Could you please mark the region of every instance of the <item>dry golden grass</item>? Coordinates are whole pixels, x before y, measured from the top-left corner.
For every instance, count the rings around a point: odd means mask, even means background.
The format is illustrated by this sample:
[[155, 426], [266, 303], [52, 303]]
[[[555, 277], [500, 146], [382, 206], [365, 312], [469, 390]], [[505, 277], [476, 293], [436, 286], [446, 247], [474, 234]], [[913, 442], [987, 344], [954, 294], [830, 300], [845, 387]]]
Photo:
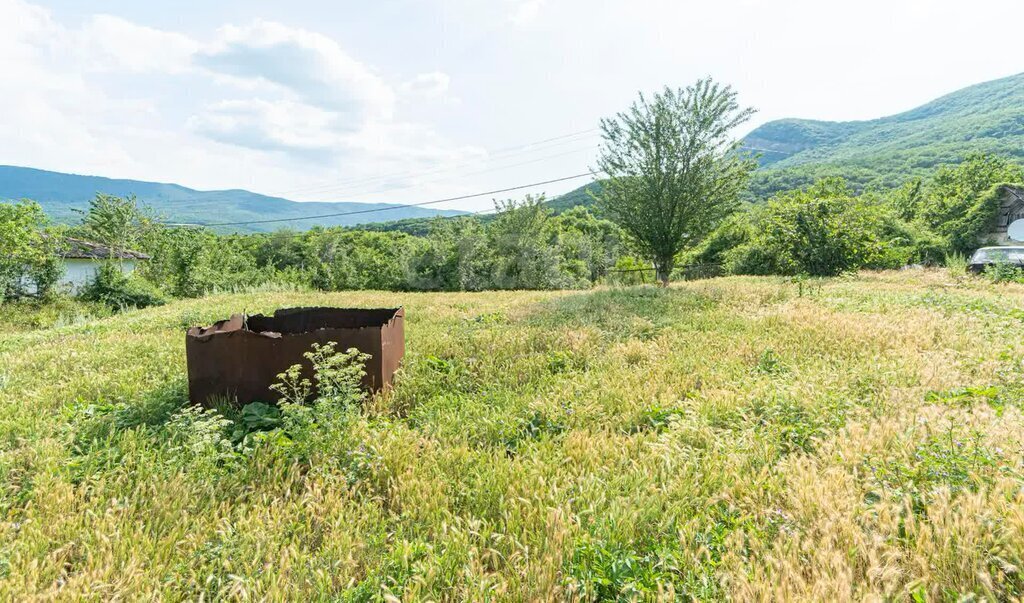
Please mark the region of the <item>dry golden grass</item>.
[[[642, 288], [581, 293], [343, 294], [263, 293], [212, 297], [80, 324], [0, 334], [0, 593], [2, 599], [461, 600], [669, 599], [802, 600], [1019, 600], [1024, 592], [1024, 341], [1024, 287], [951, 280], [944, 272], [907, 271], [835, 279], [803, 290], [780, 278], [730, 278], [681, 284], [668, 291]], [[185, 408], [183, 327], [244, 309], [253, 312], [300, 304], [407, 306], [407, 359], [396, 391], [366, 402], [361, 412], [242, 444], [228, 439], [231, 416], [202, 415]]]

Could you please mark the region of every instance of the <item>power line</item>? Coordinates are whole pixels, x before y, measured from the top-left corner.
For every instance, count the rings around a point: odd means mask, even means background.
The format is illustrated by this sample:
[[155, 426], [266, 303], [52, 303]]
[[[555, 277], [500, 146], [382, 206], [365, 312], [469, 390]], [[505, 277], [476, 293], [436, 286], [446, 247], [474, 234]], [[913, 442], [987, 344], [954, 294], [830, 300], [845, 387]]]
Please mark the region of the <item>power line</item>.
[[[360, 192], [354, 189], [347, 189], [335, 194], [349, 194], [365, 196], [374, 195], [400, 190], [419, 187], [425, 184], [429, 184], [449, 182], [456, 178], [460, 179], [472, 176], [519, 167], [584, 152], [592, 152], [600, 147], [592, 146], [587, 146], [527, 160], [511, 164], [499, 165], [472, 172], [466, 172], [451, 176], [444, 175], [438, 178], [414, 182], [410, 184]], [[436, 170], [436, 173], [442, 173], [449, 170]], [[424, 172], [420, 175], [427, 175], [432, 172]]]
[[[554, 159], [577, 154], [585, 151], [589, 152], [594, 151], [597, 147], [590, 146], [545, 156], [507, 165], [502, 165], [473, 172], [467, 172], [459, 175], [459, 179], [493, 172], [497, 171], [501, 171], [547, 161]], [[410, 184], [363, 192], [358, 194], [362, 196], [373, 196], [400, 190], [405, 190], [431, 184], [437, 184], [450, 182], [454, 179], [448, 176], [440, 178], [416, 182]]]
[[[500, 165], [481, 170], [459, 174], [457, 178], [462, 179], [468, 177], [525, 166], [587, 151], [593, 151], [598, 147], [582, 147], [559, 153], [531, 159], [512, 164]], [[355, 193], [362, 197], [372, 196], [420, 187], [424, 185], [451, 182], [455, 178], [446, 176], [444, 177], [408, 184]], [[223, 201], [214, 199], [202, 200], [189, 203], [187, 209], [192, 210], [212, 205], [220, 205]], [[328, 202], [322, 201], [310, 203], [383, 203], [387, 201], [373, 201], [352, 200], [348, 201], [338, 201]], [[294, 203], [307, 203], [299, 201]]]
[[[453, 165], [429, 170], [413, 170], [344, 179], [336, 182], [268, 193], [272, 196], [281, 196], [293, 194], [322, 194], [332, 192], [336, 192], [338, 188], [346, 189], [378, 180], [384, 180], [401, 177], [416, 176], [448, 171], [467, 165], [472, 165], [478, 161], [463, 161]], [[529, 143], [497, 149], [489, 152], [487, 157], [481, 160], [490, 161], [501, 158], [506, 155], [511, 156], [543, 150], [545, 145], [553, 147], [586, 139], [599, 128], [593, 128]], [[553, 142], [558, 143], [553, 145], [547, 144]]]
[[589, 172], [575, 175], [511, 187], [472, 194], [446, 198], [411, 204], [391, 206], [380, 208], [298, 217], [233, 222], [211, 223], [198, 224], [194, 223], [165, 223], [166, 226], [188, 226], [209, 227], [236, 226], [288, 222], [363, 214], [416, 207], [468, 199], [519, 190], [576, 179], [594, 176]]

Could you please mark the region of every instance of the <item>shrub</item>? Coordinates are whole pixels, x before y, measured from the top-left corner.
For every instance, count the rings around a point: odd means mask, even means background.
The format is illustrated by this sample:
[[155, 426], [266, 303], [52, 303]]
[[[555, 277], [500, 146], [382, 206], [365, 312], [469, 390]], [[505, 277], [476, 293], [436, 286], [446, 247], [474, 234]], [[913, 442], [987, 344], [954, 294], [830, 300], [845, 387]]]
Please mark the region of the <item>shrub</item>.
[[779, 274], [788, 274], [792, 271], [779, 265], [780, 255], [777, 250], [770, 249], [757, 243], [746, 243], [722, 253], [723, 266], [726, 272], [734, 274], [762, 275]]
[[97, 318], [108, 317], [111, 313], [109, 308], [103, 304], [88, 302], [61, 295], [53, 295], [46, 299], [37, 299], [29, 298], [5, 302], [0, 313], [0, 331], [7, 332], [50, 328], [82, 323]]
[[906, 264], [914, 255], [914, 236], [900, 222], [889, 207], [867, 196], [855, 197], [843, 179], [827, 178], [807, 189], [780, 194], [753, 214], [750, 240], [722, 255], [728, 269], [734, 273], [830, 276], [861, 268], [893, 268]]
[[996, 262], [985, 267], [983, 274], [986, 278], [995, 283], [1010, 282], [1024, 282], [1024, 272], [1020, 265], [1004, 261], [1002, 262]]
[[610, 275], [609, 281], [611, 284], [629, 286], [653, 283], [655, 274], [653, 268], [650, 263], [637, 258], [633, 256], [624, 256], [618, 258]]
[[544, 199], [528, 197], [521, 203], [510, 201], [498, 204], [499, 214], [487, 229], [488, 243], [494, 254], [493, 286], [502, 289], [556, 289], [572, 286], [572, 280], [562, 269], [562, 258], [557, 245], [552, 245], [551, 212], [544, 203]]
[[[281, 396], [278, 402], [279, 414], [267, 406], [248, 405], [248, 420], [244, 415], [233, 436], [238, 438], [240, 434], [244, 445], [249, 434], [260, 432], [264, 441], [283, 444], [277, 447], [277, 451], [295, 461], [307, 463], [318, 457], [328, 457], [352, 470], [352, 465], [359, 462], [359, 451], [353, 451], [349, 445], [351, 424], [359, 417], [359, 406], [367, 397], [361, 385], [367, 355], [354, 348], [339, 353], [333, 341], [322, 346], [314, 343], [312, 350], [304, 354], [312, 366], [313, 380], [303, 377], [300, 365], [294, 365], [284, 373], [278, 375], [279, 382], [271, 388]], [[311, 396], [314, 383], [317, 391], [315, 396]]]
[[944, 265], [950, 276], [955, 278], [965, 275], [967, 272], [969, 261], [968, 257], [962, 253], [958, 252], [949, 253], [945, 258]]
[[724, 264], [729, 251], [745, 244], [752, 237], [749, 210], [741, 213], [734, 214], [725, 219], [717, 229], [713, 232], [691, 253], [682, 258], [684, 264]]
[[164, 304], [166, 300], [158, 290], [146, 281], [137, 276], [125, 274], [115, 262], [105, 262], [100, 266], [92, 280], [83, 287], [79, 294], [80, 299], [87, 301], [100, 302], [116, 310], [120, 310], [132, 308], [142, 308]]
[[472, 291], [482, 290], [491, 286], [492, 259], [484, 228], [477, 219], [469, 217], [454, 219], [439, 219], [432, 221], [429, 231], [420, 244], [412, 247], [406, 262], [407, 278], [410, 288], [417, 290]]

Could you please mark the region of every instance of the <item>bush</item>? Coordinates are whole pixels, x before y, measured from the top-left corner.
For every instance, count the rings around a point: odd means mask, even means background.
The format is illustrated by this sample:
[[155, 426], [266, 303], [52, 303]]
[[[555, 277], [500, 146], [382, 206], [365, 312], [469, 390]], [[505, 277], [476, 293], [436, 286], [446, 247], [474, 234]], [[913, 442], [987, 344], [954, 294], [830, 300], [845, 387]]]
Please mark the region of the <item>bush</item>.
[[770, 249], [755, 242], [743, 244], [727, 251], [722, 254], [723, 267], [727, 273], [736, 274], [759, 275], [782, 274], [789, 274], [791, 270], [780, 265], [780, 255], [777, 250]]
[[118, 265], [111, 261], [103, 263], [97, 271], [95, 277], [80, 291], [79, 296], [82, 300], [102, 303], [117, 311], [132, 308], [142, 308], [164, 304], [166, 300], [155, 287], [137, 276], [125, 274]]
[[725, 219], [695, 250], [681, 258], [681, 263], [706, 265], [713, 264], [725, 264], [727, 254], [732, 250], [745, 244], [752, 236], [751, 230], [750, 209], [743, 212], [734, 214]]
[[478, 220], [471, 217], [454, 219], [438, 219], [431, 222], [428, 232], [420, 245], [413, 246], [406, 262], [407, 281], [413, 290], [476, 291], [490, 287], [493, 258], [487, 242], [485, 230]]
[[11, 332], [50, 328], [81, 323], [98, 318], [107, 317], [112, 311], [105, 305], [60, 295], [53, 295], [45, 299], [29, 298], [4, 302], [0, 311], [0, 332]]
[[573, 286], [573, 278], [562, 269], [562, 255], [557, 243], [557, 235], [553, 232], [552, 215], [543, 198], [528, 197], [521, 203], [510, 201], [498, 204], [499, 213], [487, 230], [488, 244], [494, 255], [493, 287], [500, 289], [529, 289], [534, 290], [567, 288]]
[[983, 274], [987, 279], [995, 283], [1014, 282], [1024, 282], [1024, 270], [1017, 264], [1003, 261], [991, 264], [985, 267]]
[[316, 273], [312, 281], [314, 287], [329, 290], [408, 290], [406, 269], [404, 262], [420, 239], [398, 232], [377, 232], [331, 229], [312, 233], [307, 236]]
[[963, 276], [968, 272], [969, 260], [967, 256], [957, 251], [946, 256], [944, 266], [951, 277], [955, 278]]
[[[807, 189], [782, 193], [751, 214], [748, 241], [721, 254], [727, 269], [732, 273], [831, 276], [863, 268], [897, 268], [919, 259], [922, 251], [929, 248], [918, 246], [927, 234], [901, 220], [890, 206], [868, 195], [854, 196], [843, 179], [828, 178]], [[731, 238], [736, 240], [741, 229], [734, 225], [737, 234]]]
[[655, 277], [655, 272], [650, 262], [631, 256], [621, 256], [616, 262], [612, 271], [607, 280], [609, 284], [626, 286], [630, 286], [654, 283]]

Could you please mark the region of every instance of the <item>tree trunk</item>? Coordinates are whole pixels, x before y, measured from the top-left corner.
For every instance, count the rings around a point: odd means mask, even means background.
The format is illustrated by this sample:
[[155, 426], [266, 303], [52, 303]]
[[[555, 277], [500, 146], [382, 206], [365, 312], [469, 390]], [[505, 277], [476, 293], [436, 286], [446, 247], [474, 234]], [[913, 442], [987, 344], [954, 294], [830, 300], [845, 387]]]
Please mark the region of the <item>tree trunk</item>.
[[674, 257], [655, 259], [655, 265], [656, 277], [662, 287], [667, 287], [669, 284], [672, 271], [674, 267], [674, 260]]

